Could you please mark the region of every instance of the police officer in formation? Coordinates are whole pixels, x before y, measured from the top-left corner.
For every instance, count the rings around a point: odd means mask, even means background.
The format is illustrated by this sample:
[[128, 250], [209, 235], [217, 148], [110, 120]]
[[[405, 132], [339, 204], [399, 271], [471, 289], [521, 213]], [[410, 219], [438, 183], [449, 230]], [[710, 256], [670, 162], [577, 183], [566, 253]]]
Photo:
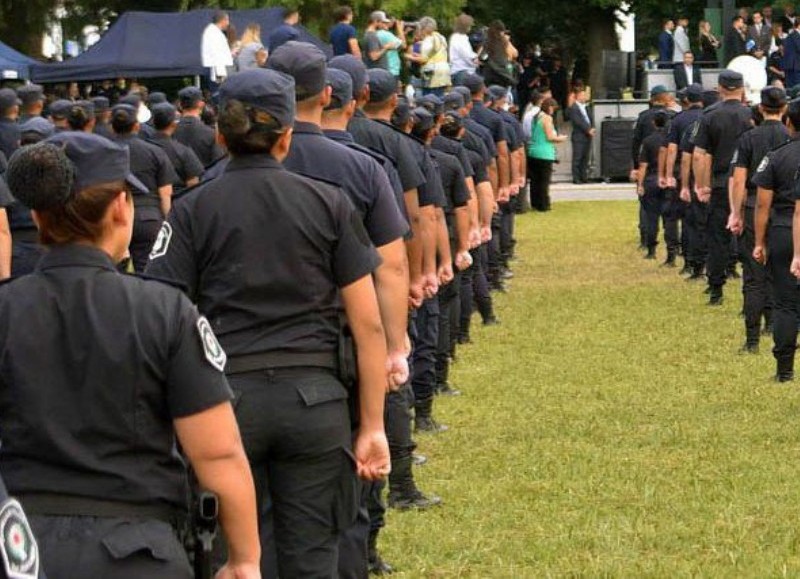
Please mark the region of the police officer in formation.
[[[397, 509], [428, 509], [443, 500], [416, 487], [412, 467], [425, 462], [412, 436], [447, 431], [432, 415], [436, 394], [458, 395], [448, 376], [459, 344], [469, 344], [472, 313], [477, 308], [485, 325], [497, 324], [490, 289], [505, 292], [514, 242], [512, 196], [520, 187], [519, 128], [504, 110], [505, 92], [492, 94], [476, 74], [444, 96], [409, 102], [398, 96], [396, 78], [347, 55], [330, 61], [312, 45], [291, 41], [272, 53], [268, 67], [235, 74], [222, 85], [218, 127], [203, 124], [203, 95], [191, 86], [178, 93], [178, 108], [161, 96], [150, 102], [152, 121], [139, 124], [141, 96], [133, 93], [113, 104], [101, 96], [89, 101], [54, 101], [44, 117], [42, 87], [0, 91], [0, 140], [14, 157], [10, 174], [15, 197], [0, 187], [0, 273], [16, 275], [0, 292], [0, 331], [18, 332], [16, 300], [49, 304], [36, 323], [60, 326], [39, 349], [15, 348], [0, 371], [27, 383], [44, 367], [17, 370], [32, 353], [44, 351], [54, 367], [72, 358], [86, 365], [59, 373], [60, 379], [18, 401], [7, 396], [8, 428], [18, 419], [15, 404], [30, 404], [34, 412], [48, 412], [56, 391], [82, 390], [71, 399], [63, 418], [46, 435], [3, 443], [0, 465], [30, 514], [50, 576], [69, 571], [68, 557], [80, 553], [83, 576], [179, 577], [188, 572], [185, 557], [177, 548], [162, 556], [157, 545], [171, 545], [186, 513], [172, 486], [186, 476], [177, 455], [162, 444], [173, 426], [201, 486], [219, 494], [229, 563], [220, 576], [363, 576], [393, 570], [378, 554], [378, 533], [384, 525], [383, 481], [388, 478], [388, 505]], [[156, 389], [137, 391], [134, 398], [95, 393], [113, 364]], [[221, 447], [228, 449], [228, 478], [210, 483], [207, 464]], [[154, 467], [145, 470], [127, 458], [141, 452], [137, 440], [147, 440]], [[103, 434], [79, 435], [79, 421], [101, 405], [92, 426]], [[152, 546], [153, 559], [134, 555], [133, 537]], [[128, 424], [128, 404], [137, 405], [145, 418]], [[4, 248], [2, 216], [11, 220], [9, 248]], [[133, 442], [120, 434], [130, 428], [146, 428]], [[190, 374], [200, 395], [184, 399]], [[213, 428], [193, 426], [208, 415], [218, 422]], [[178, 284], [188, 300], [158, 279]], [[70, 435], [82, 444], [56, 445]], [[123, 274], [147, 269], [147, 279]], [[94, 481], [74, 473], [95, 471]], [[37, 443], [52, 449], [36, 455]], [[17, 120], [24, 101], [26, 121]], [[71, 315], [54, 320], [64, 307]], [[109, 315], [89, 316], [97, 308]]]

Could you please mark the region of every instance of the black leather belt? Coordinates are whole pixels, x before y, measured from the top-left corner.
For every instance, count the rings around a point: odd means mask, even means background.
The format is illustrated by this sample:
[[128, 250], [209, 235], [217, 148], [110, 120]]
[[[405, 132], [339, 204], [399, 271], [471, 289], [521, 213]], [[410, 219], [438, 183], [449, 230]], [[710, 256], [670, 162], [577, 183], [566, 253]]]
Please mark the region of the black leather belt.
[[144, 505], [106, 500], [49, 493], [33, 493], [29, 494], [15, 495], [28, 515], [57, 516], [87, 516], [109, 518], [157, 519], [177, 527], [186, 519], [187, 514], [180, 512], [177, 508], [164, 504], [152, 504]]
[[338, 367], [338, 361], [337, 354], [333, 352], [325, 353], [294, 353], [290, 354], [269, 352], [254, 354], [248, 354], [229, 358], [224, 371], [228, 375], [278, 368], [305, 367], [318, 367], [330, 369], [335, 371]]

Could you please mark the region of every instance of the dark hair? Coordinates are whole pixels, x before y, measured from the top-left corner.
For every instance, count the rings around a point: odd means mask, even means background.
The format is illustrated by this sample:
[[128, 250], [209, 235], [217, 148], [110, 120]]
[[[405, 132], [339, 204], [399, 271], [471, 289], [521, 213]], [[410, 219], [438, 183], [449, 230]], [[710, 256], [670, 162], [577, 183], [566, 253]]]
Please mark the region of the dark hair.
[[559, 105], [557, 100], [553, 98], [547, 98], [542, 102], [541, 107], [542, 111], [552, 115], [554, 111], [558, 108]]
[[348, 6], [340, 6], [335, 9], [333, 13], [334, 18], [336, 23], [342, 22], [346, 19], [353, 14], [352, 8]]
[[72, 130], [79, 131], [83, 131], [90, 122], [94, 119], [94, 115], [89, 116], [85, 108], [76, 104], [71, 107], [71, 108], [67, 118], [68, 125]]
[[153, 120], [153, 127], [158, 131], [162, 131], [167, 128], [171, 126], [173, 123], [177, 122], [175, 118], [170, 118], [166, 116], [162, 115], [154, 115]]
[[285, 132], [285, 128], [280, 125], [279, 121], [267, 112], [250, 107], [240, 101], [233, 99], [226, 102], [220, 111], [218, 123], [219, 130], [225, 139], [229, 151], [234, 155], [242, 155], [270, 153], [274, 145]]
[[112, 115], [111, 123], [114, 133], [121, 135], [131, 133], [137, 122], [136, 118], [130, 116], [130, 114], [126, 111], [117, 111]]
[[543, 100], [543, 96], [541, 92], [539, 90], [533, 89], [535, 90], [532, 90], [529, 96], [529, 101], [530, 103], [535, 105]]
[[791, 100], [787, 108], [785, 115], [791, 122], [793, 127], [796, 131], [800, 130], [800, 100]]
[[218, 10], [213, 13], [212, 21], [214, 24], [218, 24], [223, 21], [229, 16], [227, 12], [220, 10]]
[[667, 123], [667, 115], [662, 113], [660, 114], [655, 114], [653, 117], [653, 125], [657, 128], [663, 128]]
[[457, 115], [451, 114], [446, 114], [440, 129], [440, 134], [447, 138], [456, 138], [463, 127], [463, 122]]
[[285, 8], [282, 16], [284, 20], [294, 15], [299, 13], [299, 10], [296, 8]]
[[487, 30], [486, 49], [487, 55], [490, 59], [503, 62], [507, 60], [506, 52], [506, 40], [504, 36], [506, 29], [502, 21], [496, 20], [489, 25]]
[[421, 140], [426, 141], [432, 131], [435, 131], [435, 126], [423, 130], [421, 123], [415, 123], [412, 128], [411, 134]]

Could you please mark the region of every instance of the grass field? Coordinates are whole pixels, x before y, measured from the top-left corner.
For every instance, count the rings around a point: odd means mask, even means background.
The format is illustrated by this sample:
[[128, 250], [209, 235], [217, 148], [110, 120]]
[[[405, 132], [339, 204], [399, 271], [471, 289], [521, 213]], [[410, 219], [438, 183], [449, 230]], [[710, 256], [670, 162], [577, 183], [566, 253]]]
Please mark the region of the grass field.
[[420, 488], [443, 496], [446, 505], [424, 513], [391, 512], [381, 540], [383, 556], [399, 570], [395, 577], [800, 577], [800, 388], [775, 384], [770, 338], [762, 340], [761, 355], [742, 356], [736, 353], [743, 340], [740, 283], [728, 284], [723, 308], [707, 308], [701, 286], [684, 283], [675, 272], [643, 260], [636, 246], [634, 202], [558, 203], [550, 214], [528, 214], [517, 218], [518, 256], [511, 292], [495, 298], [502, 326], [474, 330], [475, 344], [462, 348], [451, 380], [465, 392], [462, 397], [437, 400], [436, 415], [451, 431], [417, 439], [430, 464], [415, 470]]

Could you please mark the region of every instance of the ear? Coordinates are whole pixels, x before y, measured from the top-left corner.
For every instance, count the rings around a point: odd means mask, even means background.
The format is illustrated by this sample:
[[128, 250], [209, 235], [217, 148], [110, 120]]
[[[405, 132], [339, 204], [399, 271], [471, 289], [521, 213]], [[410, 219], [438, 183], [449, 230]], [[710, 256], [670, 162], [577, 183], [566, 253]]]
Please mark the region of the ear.
[[330, 105], [332, 97], [332, 87], [329, 85], [327, 85], [320, 95], [320, 104], [323, 109], [328, 107]]
[[226, 140], [223, 134], [218, 130], [216, 132], [216, 142], [221, 146], [227, 150], [227, 145]]
[[345, 112], [348, 117], [352, 117], [355, 113], [356, 108], [357, 104], [355, 100], [351, 100], [350, 102], [344, 109]]
[[291, 146], [293, 129], [290, 128], [285, 131], [272, 147], [271, 154], [274, 158], [281, 162], [287, 157]]
[[113, 224], [125, 226], [128, 225], [133, 218], [132, 195], [130, 196], [123, 190], [116, 195], [109, 206], [108, 213]]
[[398, 97], [397, 94], [393, 94], [390, 99], [390, 103], [393, 111], [397, 106], [398, 101]]

